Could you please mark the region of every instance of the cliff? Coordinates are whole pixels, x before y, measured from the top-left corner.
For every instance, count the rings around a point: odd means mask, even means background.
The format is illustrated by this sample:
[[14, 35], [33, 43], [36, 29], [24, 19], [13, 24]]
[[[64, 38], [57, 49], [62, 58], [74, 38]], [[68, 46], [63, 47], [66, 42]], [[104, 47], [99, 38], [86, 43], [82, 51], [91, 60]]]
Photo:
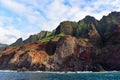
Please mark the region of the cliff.
[[94, 18], [95, 17], [87, 16], [83, 19], [77, 22], [67, 21], [61, 22], [59, 26], [56, 29], [51, 32], [43, 31], [37, 34], [31, 36], [27, 39], [26, 40], [22, 40], [22, 38], [18, 39], [16, 42], [11, 45], [7, 47], [2, 51], [0, 51], [0, 69], [5, 69], [18, 70], [30, 70], [37, 71], [35, 70], [50, 71], [94, 71], [115, 70], [120, 70], [119, 62], [120, 58], [120, 13], [118, 12], [113, 12], [108, 15], [109, 16], [105, 16], [99, 21]]
[[36, 42], [40, 40], [41, 39], [48, 37], [48, 36], [52, 33], [48, 31], [42, 31], [39, 33], [34, 35], [30, 35], [29, 38], [28, 38], [25, 40], [24, 40], [21, 38], [20, 37], [17, 41], [16, 39], [16, 42], [10, 45], [11, 46], [15, 47], [24, 45], [24, 44]]

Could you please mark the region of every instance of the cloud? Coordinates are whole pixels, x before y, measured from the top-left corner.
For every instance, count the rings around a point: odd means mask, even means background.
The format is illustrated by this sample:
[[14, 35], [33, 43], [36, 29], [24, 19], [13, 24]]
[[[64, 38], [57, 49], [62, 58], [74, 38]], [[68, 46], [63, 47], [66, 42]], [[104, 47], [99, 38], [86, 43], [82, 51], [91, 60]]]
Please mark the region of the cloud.
[[12, 43], [17, 39], [15, 38], [19, 38], [21, 36], [19, 31], [11, 28], [12, 29], [8, 28], [3, 28], [3, 26], [0, 26], [0, 39], [1, 37], [0, 41], [1, 43], [5, 43], [8, 44]]
[[10, 9], [10, 10], [15, 12], [18, 13], [22, 14], [27, 12], [28, 9], [27, 8], [24, 4], [21, 4], [13, 0], [1, 0], [2, 5], [7, 8]]
[[[103, 15], [107, 15], [112, 11], [120, 11], [120, 1], [118, 0], [28, 0], [30, 1], [24, 0], [0, 0], [0, 8], [1, 6], [0, 13], [0, 29], [2, 30], [2, 34], [1, 32], [0, 36], [5, 37], [4, 39], [0, 39], [0, 42], [6, 43], [10, 43], [14, 42], [14, 40], [20, 37], [23, 37], [24, 39], [28, 37], [28, 35], [40, 32], [42, 30], [47, 30], [51, 31], [57, 27], [61, 21], [67, 21], [65, 20], [74, 21], [78, 21], [82, 19], [87, 15], [89, 15], [93, 16], [97, 19], [99, 20], [101, 19]], [[10, 37], [12, 37], [11, 40], [6, 40]], [[15, 32], [16, 34], [13, 33]]]

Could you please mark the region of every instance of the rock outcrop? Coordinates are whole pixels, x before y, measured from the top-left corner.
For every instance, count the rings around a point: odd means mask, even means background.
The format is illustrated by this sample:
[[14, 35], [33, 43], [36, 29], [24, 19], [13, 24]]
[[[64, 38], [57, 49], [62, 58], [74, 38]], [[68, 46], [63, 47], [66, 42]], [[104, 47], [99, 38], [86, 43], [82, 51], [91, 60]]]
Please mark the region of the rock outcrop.
[[67, 35], [72, 35], [75, 27], [77, 26], [77, 23], [76, 22], [68, 21], [63, 21], [65, 22], [61, 22], [60, 24], [56, 29], [55, 34], [58, 34], [63, 33]]
[[[53, 55], [49, 56], [51, 54], [47, 53], [48, 46], [46, 45], [51, 43], [47, 43], [41, 44], [43, 43], [36, 43], [38, 42], [34, 43], [27, 44], [23, 46], [15, 48], [11, 47], [7, 47], [6, 50], [5, 50], [1, 52], [0, 63], [1, 67], [0, 65], [0, 69], [7, 69], [18, 70], [22, 70], [23, 68], [27, 70], [47, 70], [45, 69], [49, 70], [50, 66], [49, 68], [50, 64], [49, 61], [53, 59]], [[55, 44], [55, 42], [51, 42], [54, 44]]]
[[20, 38], [14, 43], [10, 45], [12, 46], [16, 46], [14, 47], [21, 46], [25, 43], [23, 43], [23, 39], [21, 38]]
[[64, 70], [73, 71], [82, 70], [80, 71], [86, 70], [90, 70], [92, 66], [91, 63], [90, 52], [90, 48], [91, 48], [89, 44], [87, 44], [88, 42], [88, 40], [82, 39], [78, 39], [74, 37], [70, 36], [65, 36], [61, 38], [58, 42], [55, 53], [55, 59], [54, 57], [55, 64], [61, 65], [58, 67], [60, 67], [60, 71], [61, 70], [65, 71]]
[[107, 43], [110, 44], [120, 44], [120, 24], [114, 24], [113, 26], [113, 30], [111, 35], [108, 39]]
[[47, 31], [42, 31], [39, 33], [34, 35], [30, 35], [29, 38], [28, 38], [25, 40], [24, 40], [21, 38], [18, 39], [15, 43], [11, 44], [11, 46], [16, 47], [17, 46], [21, 46], [28, 43], [31, 43], [39, 41], [41, 39], [45, 38], [51, 34], [51, 32]]
[[71, 71], [80, 70], [90, 70], [91, 65], [90, 58], [90, 53], [89, 51], [90, 49], [88, 44], [83, 44], [81, 44], [86, 42], [88, 43], [88, 40], [80, 39], [78, 39], [69, 35], [60, 38], [59, 41], [55, 42], [51, 41], [46, 43], [40, 43], [36, 42], [34, 43], [30, 43], [23, 46], [14, 48], [12, 47], [7, 47], [4, 51], [0, 52], [1, 53], [0, 62], [0, 69], [5, 69], [20, 70], [24, 69], [25, 70], [51, 70], [56, 71], [73, 70]]
[[[108, 15], [109, 16], [105, 16], [99, 21], [98, 21], [94, 18], [90, 16], [85, 17], [84, 19], [79, 21], [78, 23], [69, 21], [65, 21], [61, 23], [60, 24], [52, 33], [46, 32], [42, 32], [36, 35], [33, 35], [24, 41], [20, 38], [14, 43], [10, 46], [6, 47], [3, 51], [0, 51], [0, 69], [8, 69], [21, 71], [30, 70], [34, 71], [38, 70], [47, 71], [94, 71], [115, 70], [120, 70], [120, 61], [119, 63], [120, 57], [120, 13], [118, 12], [113, 12]], [[16, 46], [14, 47], [11, 46]]]

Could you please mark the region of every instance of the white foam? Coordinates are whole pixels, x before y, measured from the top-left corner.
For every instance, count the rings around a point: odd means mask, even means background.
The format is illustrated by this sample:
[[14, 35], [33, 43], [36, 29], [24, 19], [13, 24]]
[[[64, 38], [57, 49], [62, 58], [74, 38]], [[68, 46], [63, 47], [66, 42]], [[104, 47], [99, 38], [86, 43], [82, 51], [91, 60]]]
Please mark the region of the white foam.
[[8, 70], [0, 70], [0, 72], [16, 72], [18, 71]]
[[[76, 72], [68, 71], [22, 71], [24, 72], [21, 71], [19, 72], [26, 73], [51, 73], [64, 74], [74, 74], [87, 73], [111, 73], [120, 72], [118, 71], [108, 71], [98, 72], [86, 71], [74, 71]], [[17, 72], [19, 71], [7, 70], [0, 70], [0, 72]]]

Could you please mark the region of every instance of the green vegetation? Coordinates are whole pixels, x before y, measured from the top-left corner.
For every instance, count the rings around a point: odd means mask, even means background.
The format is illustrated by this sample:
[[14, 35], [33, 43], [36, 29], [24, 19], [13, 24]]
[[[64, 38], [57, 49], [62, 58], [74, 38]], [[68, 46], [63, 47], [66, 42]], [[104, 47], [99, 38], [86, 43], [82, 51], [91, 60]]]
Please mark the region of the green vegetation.
[[84, 19], [79, 21], [74, 31], [74, 34], [73, 35], [77, 37], [86, 37], [87, 36], [89, 31], [91, 29], [90, 25], [91, 26], [92, 23], [95, 27], [96, 26], [98, 25], [98, 21], [93, 17], [89, 16], [86, 16]]
[[76, 28], [76, 34], [77, 38], [78, 36], [82, 36], [84, 34], [88, 31], [88, 26], [84, 21], [80, 21], [78, 24], [78, 26]]
[[31, 35], [28, 39], [24, 41], [24, 43], [35, 42], [44, 38], [48, 37], [51, 33], [52, 32], [46, 31], [41, 31], [40, 33], [33, 35]]
[[87, 38], [89, 36], [88, 33], [90, 32], [91, 28], [91, 24], [95, 26], [97, 30], [102, 37], [103, 38], [105, 39], [110, 37], [112, 35], [111, 31], [112, 32], [114, 28], [113, 28], [114, 26], [112, 25], [119, 23], [120, 23], [120, 12], [113, 12], [111, 13], [107, 16], [105, 16], [99, 21], [94, 18], [95, 17], [87, 16], [83, 19], [77, 22], [67, 21], [65, 21], [61, 22], [57, 28], [51, 32], [47, 31], [41, 31], [40, 33], [33, 35], [32, 35], [27, 39], [21, 42], [14, 42], [16, 43], [15, 45], [21, 46], [19, 45], [24, 44], [38, 41], [43, 42], [47, 42], [51, 40], [55, 41], [59, 40], [59, 38], [65, 35], [69, 35], [77, 37]]
[[50, 35], [52, 33], [48, 31], [41, 31], [41, 32], [37, 34], [37, 37], [40, 39], [44, 38]]
[[49, 42], [50, 40], [54, 41], [58, 41], [60, 38], [61, 37], [65, 36], [65, 34], [61, 33], [60, 34], [53, 36], [55, 35], [51, 35], [45, 38], [38, 40], [41, 42]]
[[100, 21], [98, 25], [98, 28], [99, 30], [105, 38], [109, 38], [112, 34], [113, 29], [113, 25], [116, 24], [120, 23], [120, 19], [119, 21], [120, 17], [120, 13], [118, 12], [113, 12], [111, 13], [107, 16], [103, 16], [103, 17]]
[[77, 23], [75, 22], [67, 21], [63, 21], [65, 22], [61, 22], [60, 24], [56, 29], [55, 35], [56, 34], [58, 34], [63, 33], [68, 35], [72, 35], [73, 34], [73, 30], [77, 25]]

